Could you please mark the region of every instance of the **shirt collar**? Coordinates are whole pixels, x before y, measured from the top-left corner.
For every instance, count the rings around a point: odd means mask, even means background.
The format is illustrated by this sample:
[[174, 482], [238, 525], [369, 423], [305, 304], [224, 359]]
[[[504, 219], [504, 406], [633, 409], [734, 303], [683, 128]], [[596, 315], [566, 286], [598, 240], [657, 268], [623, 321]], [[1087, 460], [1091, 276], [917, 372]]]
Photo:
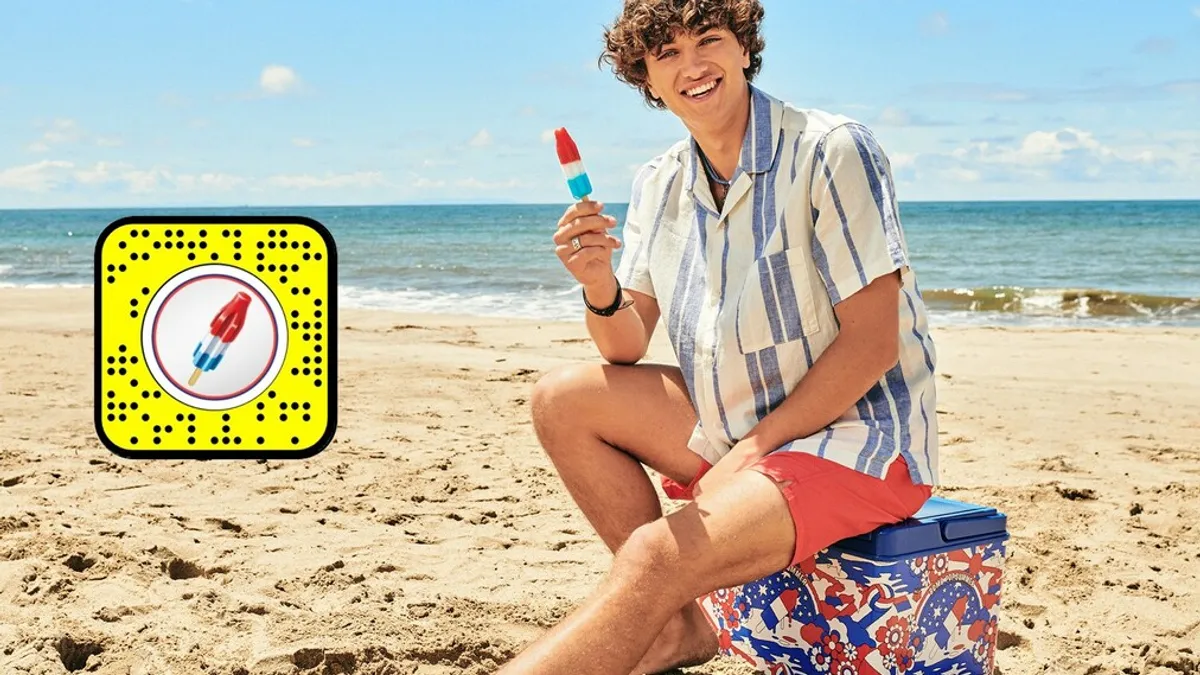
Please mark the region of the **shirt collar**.
[[[782, 103], [756, 87], [749, 85], [750, 99], [750, 113], [744, 137], [738, 166], [730, 180], [735, 183], [742, 173], [758, 174], [770, 171], [779, 155], [778, 148], [782, 138], [780, 131], [782, 126], [783, 108]], [[694, 137], [690, 137], [687, 164], [689, 190], [693, 190], [697, 181], [703, 178], [703, 167], [699, 155], [699, 146]]]

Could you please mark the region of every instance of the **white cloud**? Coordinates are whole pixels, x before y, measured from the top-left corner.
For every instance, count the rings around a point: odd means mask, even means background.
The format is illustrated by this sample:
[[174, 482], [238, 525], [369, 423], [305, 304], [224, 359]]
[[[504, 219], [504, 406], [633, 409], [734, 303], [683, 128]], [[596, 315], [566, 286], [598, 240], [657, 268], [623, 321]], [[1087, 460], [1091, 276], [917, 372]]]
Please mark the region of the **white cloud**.
[[413, 187], [420, 189], [429, 189], [445, 187], [446, 183], [444, 180], [435, 180], [424, 177], [418, 177], [412, 184]]
[[509, 189], [521, 188], [527, 185], [519, 179], [513, 178], [503, 181], [497, 181], [493, 182], [483, 181], [473, 177], [456, 181], [455, 185], [462, 188], [484, 190]]
[[75, 120], [71, 119], [59, 118], [49, 123], [39, 125], [39, 127], [45, 129], [37, 141], [33, 142], [26, 147], [31, 152], [47, 152], [54, 146], [63, 145], [78, 142], [84, 138], [83, 130]]
[[1116, 155], [1113, 150], [1101, 144], [1092, 133], [1069, 127], [1058, 131], [1050, 132], [1036, 131], [1027, 135], [1016, 152], [1006, 157], [1010, 162], [1024, 164], [1042, 164], [1060, 161], [1065, 153], [1081, 150], [1104, 157]]
[[219, 173], [204, 173], [197, 175], [183, 175], [176, 177], [175, 182], [180, 189], [187, 190], [197, 190], [226, 192], [231, 191], [248, 183], [247, 179], [234, 175]]
[[37, 163], [0, 170], [0, 189], [8, 189], [26, 192], [42, 193], [50, 191], [67, 181], [70, 177], [70, 171], [74, 166], [72, 162], [57, 160], [44, 160]]
[[118, 180], [119, 176], [134, 169], [130, 164], [115, 162], [97, 162], [93, 167], [76, 171], [74, 175], [79, 182], [86, 185], [98, 185]]
[[210, 172], [195, 174], [179, 174], [160, 167], [140, 169], [126, 162], [97, 162], [89, 166], [79, 166], [69, 161], [44, 160], [30, 165], [8, 168], [0, 172], [0, 189], [34, 193], [46, 193], [78, 186], [99, 189], [103, 187], [122, 187], [131, 195], [160, 195], [171, 192], [192, 195], [199, 193], [228, 192], [247, 184], [248, 180], [231, 174]]
[[[536, 115], [536, 109], [531, 106], [526, 106], [519, 111], [520, 116], [525, 117], [532, 117]], [[2, 90], [0, 90], [0, 94], [3, 94]]]
[[1031, 132], [1019, 138], [971, 141], [948, 152], [934, 153], [896, 154], [889, 156], [898, 180], [931, 184], [941, 181], [964, 183], [1039, 185], [1051, 183], [1118, 183], [1126, 186], [1177, 181], [1183, 183], [1200, 178], [1195, 163], [1189, 160], [1189, 153], [1200, 150], [1200, 138], [1182, 141], [1164, 138], [1105, 142], [1089, 131], [1069, 126], [1055, 130]]
[[29, 193], [48, 193], [65, 187], [80, 186], [90, 188], [99, 188], [109, 186], [123, 187], [131, 194], [143, 194], [170, 192], [185, 193], [210, 192], [227, 192], [247, 183], [246, 179], [228, 174], [210, 172], [199, 174], [178, 174], [161, 167], [139, 169], [128, 163], [100, 161], [88, 166], [80, 166], [71, 161], [53, 160], [43, 161], [0, 171], [0, 188]]
[[555, 143], [555, 129], [547, 129], [542, 132], [540, 136], [542, 143]]
[[163, 169], [153, 168], [148, 170], [130, 170], [123, 173], [119, 179], [126, 183], [131, 194], [148, 194], [157, 191], [161, 188], [165, 188], [174, 182], [170, 173]]
[[26, 148], [29, 152], [38, 153], [46, 153], [57, 147], [85, 142], [91, 142], [100, 147], [109, 148], [122, 146], [124, 142], [119, 136], [101, 136], [91, 137], [76, 120], [65, 118], [59, 118], [47, 123], [38, 124], [38, 128], [43, 130], [38, 139], [28, 144]]
[[267, 179], [267, 183], [272, 186], [293, 189], [359, 188], [374, 187], [385, 185], [386, 181], [381, 172], [360, 172], [341, 174], [327, 173], [323, 176], [317, 176], [309, 174], [289, 175], [276, 175]]
[[943, 178], [956, 182], [969, 183], [979, 182], [982, 176], [979, 171], [960, 167], [951, 167], [943, 172]]
[[298, 89], [301, 83], [300, 79], [292, 68], [286, 66], [273, 64], [265, 67], [260, 75], [259, 82], [261, 90], [267, 95], [281, 95]]
[[388, 182], [382, 173], [366, 171], [349, 173], [275, 175], [264, 179], [255, 179], [217, 171], [207, 171], [195, 173], [179, 173], [162, 166], [140, 167], [122, 161], [103, 161], [85, 165], [63, 160], [44, 160], [34, 163], [0, 170], [0, 189], [32, 194], [66, 193], [73, 192], [85, 196], [90, 191], [101, 190], [114, 195], [113, 189], [131, 195], [152, 195], [156, 198], [173, 196], [186, 197], [227, 194], [237, 191], [261, 192], [265, 188], [293, 190], [347, 189], [386, 187]]
[[51, 124], [51, 128], [43, 134], [43, 138], [47, 143], [58, 144], [76, 141], [80, 139], [82, 135], [81, 130], [77, 122], [71, 119], [57, 119]]
[[473, 147], [485, 147], [492, 144], [492, 137], [487, 129], [482, 129], [469, 141], [469, 145]]
[[1200, 5], [1199, 5], [1192, 7], [1192, 15], [1197, 18], [1200, 19]]
[[893, 107], [888, 107], [883, 109], [877, 119], [877, 124], [893, 126], [908, 126], [910, 119], [910, 114], [905, 110]]
[[950, 22], [948, 16], [943, 12], [937, 12], [925, 18], [922, 24], [922, 33], [929, 36], [947, 34], [950, 29]]
[[306, 148], [312, 147], [316, 144], [312, 139], [301, 137], [297, 137], [292, 139], [291, 140], [291, 144], [297, 147]]

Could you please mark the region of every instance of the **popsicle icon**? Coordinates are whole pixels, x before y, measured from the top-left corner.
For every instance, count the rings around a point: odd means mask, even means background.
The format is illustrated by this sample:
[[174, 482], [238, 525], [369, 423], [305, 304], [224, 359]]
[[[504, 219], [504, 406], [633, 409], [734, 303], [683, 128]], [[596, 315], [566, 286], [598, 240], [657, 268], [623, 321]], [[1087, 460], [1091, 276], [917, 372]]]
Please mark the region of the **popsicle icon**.
[[577, 146], [565, 128], [557, 128], [555, 132], [556, 146], [558, 157], [573, 197], [578, 200], [587, 201], [592, 189], [591, 183], [580, 156]]
[[198, 342], [193, 352], [193, 362], [195, 369], [188, 382], [193, 387], [203, 372], [212, 371], [218, 366], [230, 343], [238, 336], [245, 324], [249, 305], [251, 299], [249, 295], [243, 292], [237, 292], [231, 300], [223, 306], [211, 322], [209, 333]]

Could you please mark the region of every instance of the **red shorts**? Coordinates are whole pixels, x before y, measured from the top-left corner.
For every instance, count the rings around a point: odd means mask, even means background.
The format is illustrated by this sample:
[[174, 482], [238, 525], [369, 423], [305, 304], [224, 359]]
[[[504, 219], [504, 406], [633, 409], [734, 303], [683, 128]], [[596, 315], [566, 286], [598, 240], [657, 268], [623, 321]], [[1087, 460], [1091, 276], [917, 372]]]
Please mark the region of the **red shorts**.
[[[901, 456], [894, 461], [883, 481], [829, 460], [801, 452], [778, 452], [765, 457], [749, 467], [773, 479], [779, 486], [788, 504], [795, 528], [796, 542], [791, 565], [796, 565], [836, 542], [871, 531], [880, 526], [902, 521], [917, 512], [931, 496], [931, 486], [913, 484], [906, 461]], [[691, 500], [693, 487], [713, 466], [705, 461], [702, 467], [687, 487], [664, 476], [661, 480], [665, 493], [672, 499]]]

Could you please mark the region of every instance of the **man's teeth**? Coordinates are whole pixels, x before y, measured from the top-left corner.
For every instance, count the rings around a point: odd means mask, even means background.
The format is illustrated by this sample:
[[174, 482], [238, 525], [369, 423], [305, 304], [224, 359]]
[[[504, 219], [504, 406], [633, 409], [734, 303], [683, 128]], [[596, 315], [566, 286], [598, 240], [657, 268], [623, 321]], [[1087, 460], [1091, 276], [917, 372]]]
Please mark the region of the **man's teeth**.
[[708, 92], [716, 86], [716, 79], [701, 86], [691, 89], [685, 91], [689, 96], [696, 97]]

